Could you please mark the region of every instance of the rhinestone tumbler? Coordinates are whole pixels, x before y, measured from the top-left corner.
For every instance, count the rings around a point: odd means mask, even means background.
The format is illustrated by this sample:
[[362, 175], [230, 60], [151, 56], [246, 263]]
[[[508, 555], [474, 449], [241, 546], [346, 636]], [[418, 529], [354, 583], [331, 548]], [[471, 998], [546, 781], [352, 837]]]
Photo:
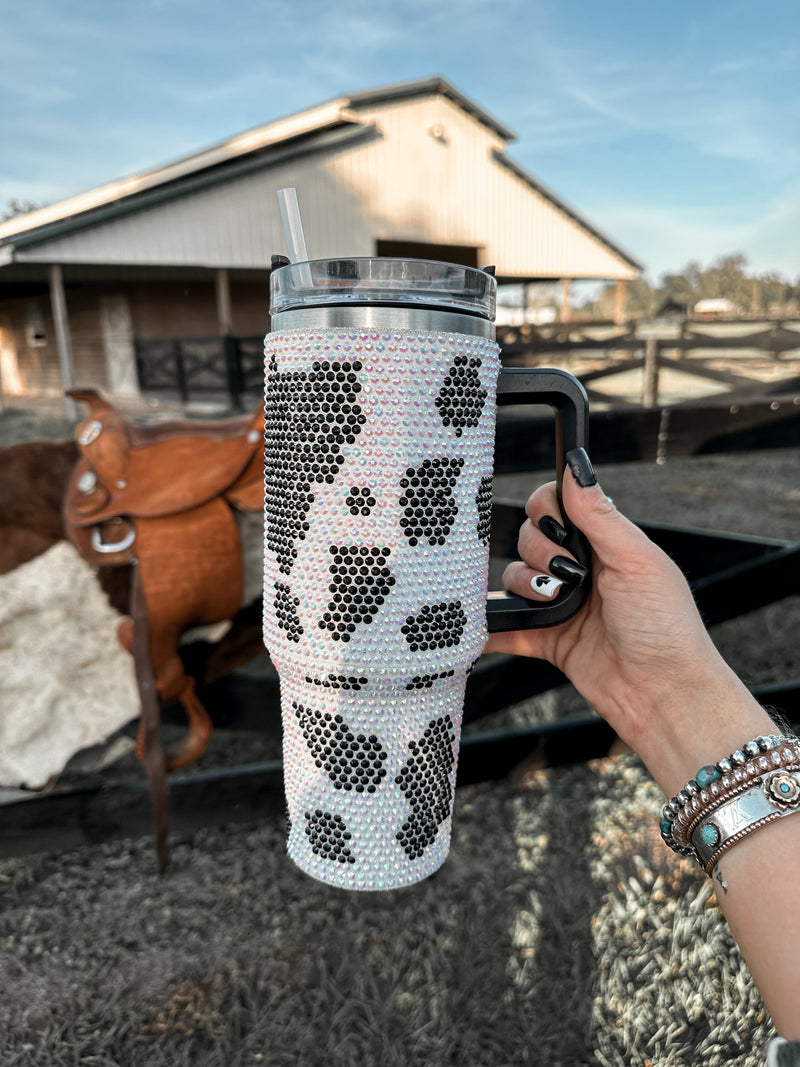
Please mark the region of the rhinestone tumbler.
[[[265, 503], [264, 640], [280, 676], [289, 855], [302, 870], [329, 884], [350, 889], [379, 890], [405, 886], [429, 875], [443, 863], [449, 848], [454, 788], [466, 679], [487, 638], [487, 582], [499, 352], [493, 336], [495, 281], [489, 272], [428, 261], [375, 258], [286, 264], [273, 269], [271, 289], [272, 332], [265, 338]], [[578, 607], [574, 591], [566, 591], [554, 605], [497, 599], [488, 604], [494, 630], [559, 622]], [[501, 395], [516, 400], [523, 397], [577, 411], [574, 378], [523, 371]], [[577, 415], [569, 420], [571, 444], [584, 444], [585, 421]]]

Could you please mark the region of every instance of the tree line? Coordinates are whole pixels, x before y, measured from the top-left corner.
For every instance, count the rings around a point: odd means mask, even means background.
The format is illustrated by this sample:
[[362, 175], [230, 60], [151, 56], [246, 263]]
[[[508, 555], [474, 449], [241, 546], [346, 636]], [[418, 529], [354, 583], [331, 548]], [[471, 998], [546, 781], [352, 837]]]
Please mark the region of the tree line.
[[[695, 261], [690, 262], [679, 272], [662, 274], [659, 284], [653, 285], [643, 276], [627, 282], [627, 314], [632, 318], [650, 317], [661, 312], [690, 313], [699, 300], [721, 298], [730, 301], [738, 315], [752, 317], [766, 316], [773, 317], [800, 315], [800, 276], [793, 283], [779, 272], [770, 271], [757, 274], [748, 270], [747, 256], [738, 252], [721, 256], [705, 267]], [[600, 296], [586, 308], [594, 318], [612, 318], [614, 310], [614, 284], [604, 287]]]
[[0, 223], [22, 215], [27, 214], [46, 205], [42, 203], [38, 203], [28, 200], [19, 200], [12, 198], [7, 203], [5, 208], [0, 213]]

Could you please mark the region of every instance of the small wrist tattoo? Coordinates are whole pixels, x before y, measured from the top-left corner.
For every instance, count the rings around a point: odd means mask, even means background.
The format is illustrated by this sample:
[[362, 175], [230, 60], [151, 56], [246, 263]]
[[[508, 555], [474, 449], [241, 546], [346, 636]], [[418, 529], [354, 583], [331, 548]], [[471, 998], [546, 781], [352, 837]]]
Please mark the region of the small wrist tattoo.
[[719, 884], [724, 894], [727, 894], [728, 890], [728, 884], [724, 879], [720, 868], [717, 865], [715, 872], [714, 878]]

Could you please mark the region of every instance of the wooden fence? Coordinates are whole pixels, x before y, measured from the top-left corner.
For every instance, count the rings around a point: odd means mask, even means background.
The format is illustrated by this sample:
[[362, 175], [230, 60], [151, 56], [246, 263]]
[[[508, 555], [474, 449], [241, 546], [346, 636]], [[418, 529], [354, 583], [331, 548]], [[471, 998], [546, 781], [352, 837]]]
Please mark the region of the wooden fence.
[[[646, 322], [618, 327], [606, 322], [560, 323], [544, 326], [497, 327], [504, 366], [558, 365], [580, 378], [593, 402], [616, 410], [690, 403], [721, 396], [746, 400], [774, 394], [800, 394], [800, 320], [779, 320], [758, 322], [739, 320], [704, 322], [687, 320]], [[259, 336], [139, 340], [135, 346], [139, 384], [144, 393], [174, 395], [183, 402], [210, 395], [228, 396], [236, 408], [261, 393], [263, 368], [263, 339]]]
[[[592, 400], [619, 409], [637, 407], [654, 408], [666, 403], [692, 403], [712, 395], [746, 399], [764, 395], [800, 393], [800, 320], [726, 320], [705, 321], [683, 320], [654, 320], [618, 327], [606, 322], [560, 323], [543, 326], [497, 327], [505, 366], [559, 365], [579, 377]], [[664, 376], [683, 378], [683, 387], [665, 388]], [[631, 372], [639, 372], [638, 388], [632, 397]], [[597, 388], [602, 381], [606, 389]]]

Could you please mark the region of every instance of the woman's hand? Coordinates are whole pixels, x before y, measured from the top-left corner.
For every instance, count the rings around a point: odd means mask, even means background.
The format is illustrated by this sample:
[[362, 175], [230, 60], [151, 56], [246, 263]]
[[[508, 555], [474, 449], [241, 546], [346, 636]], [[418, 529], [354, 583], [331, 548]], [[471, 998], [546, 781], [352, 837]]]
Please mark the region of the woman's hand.
[[[490, 638], [485, 651], [514, 653], [546, 659], [563, 671], [587, 701], [644, 760], [665, 791], [677, 791], [704, 762], [713, 762], [759, 733], [774, 732], [774, 725], [719, 655], [705, 629], [685, 579], [675, 564], [616, 508], [595, 482], [584, 452], [576, 469], [583, 472], [583, 487], [568, 470], [564, 475], [563, 503], [573, 523], [585, 534], [592, 548], [592, 585], [585, 604], [573, 618], [556, 627], [496, 634]], [[530, 582], [538, 575], [551, 573], [552, 560], [567, 554], [540, 529], [540, 522], [555, 537], [563, 518], [557, 504], [555, 482], [538, 489], [526, 503], [527, 520], [521, 529], [518, 545], [521, 560], [508, 566], [502, 580], [510, 592], [533, 599], [542, 599]], [[556, 562], [558, 578], [566, 573]]]

